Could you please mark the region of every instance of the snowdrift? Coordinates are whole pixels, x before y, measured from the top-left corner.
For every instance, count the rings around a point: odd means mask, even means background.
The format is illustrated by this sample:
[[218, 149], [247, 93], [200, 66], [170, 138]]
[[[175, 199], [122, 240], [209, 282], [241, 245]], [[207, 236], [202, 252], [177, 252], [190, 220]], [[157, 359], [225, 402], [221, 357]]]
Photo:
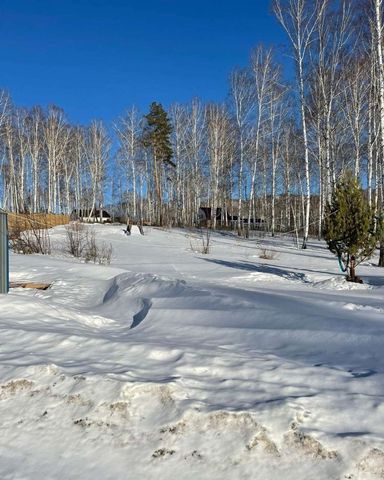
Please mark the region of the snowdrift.
[[[84, 264], [74, 259], [42, 256], [11, 256], [12, 279], [29, 279], [52, 282], [52, 288], [45, 291], [14, 289], [8, 296], [0, 296], [1, 357], [0, 372], [0, 417], [3, 423], [0, 450], [0, 478], [42, 478], [123, 479], [127, 478], [240, 479], [384, 479], [384, 379], [382, 298], [383, 292], [378, 269], [368, 264], [361, 268], [369, 283], [351, 290], [337, 270], [337, 263], [318, 242], [304, 252], [294, 251], [288, 243], [275, 238], [274, 248], [280, 253], [278, 259], [264, 262], [254, 256], [255, 242], [217, 235], [212, 240], [212, 253], [209, 257], [192, 253], [185, 232], [151, 230], [148, 235], [125, 238], [118, 227], [97, 225], [98, 235], [114, 245], [113, 265], [106, 267]], [[63, 238], [60, 227], [56, 228], [52, 241]]]

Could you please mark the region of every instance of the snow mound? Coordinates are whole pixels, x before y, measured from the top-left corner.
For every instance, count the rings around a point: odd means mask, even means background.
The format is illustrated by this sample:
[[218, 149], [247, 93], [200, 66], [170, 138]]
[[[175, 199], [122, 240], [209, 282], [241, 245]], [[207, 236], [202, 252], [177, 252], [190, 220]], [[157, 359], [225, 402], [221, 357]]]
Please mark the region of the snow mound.
[[[6, 415], [2, 430], [8, 441], [6, 446], [0, 448], [0, 478], [28, 478], [32, 480], [43, 478], [75, 478], [80, 469], [82, 479], [90, 480], [94, 478], [123, 479], [129, 469], [130, 478], [211, 479], [238, 478], [262, 480], [266, 478], [294, 480], [315, 477], [319, 480], [329, 480], [332, 471], [332, 478], [341, 478], [345, 471], [351, 470], [351, 478], [376, 480], [383, 477], [384, 455], [380, 448], [366, 449], [366, 453], [355, 453], [355, 464], [351, 469], [345, 461], [345, 450], [340, 442], [333, 443], [321, 438], [317, 432], [311, 432], [294, 422], [285, 430], [274, 430], [273, 426], [253, 412], [224, 410], [190, 402], [187, 390], [174, 382], [158, 383], [122, 382], [97, 376], [65, 375], [53, 366], [47, 365], [26, 369], [24, 377], [15, 377], [0, 385], [0, 415]], [[42, 430], [44, 434], [37, 443], [34, 439], [36, 432]], [[52, 449], [52, 445], [61, 445], [59, 450]], [[10, 475], [11, 471], [18, 471], [18, 476]], [[364, 442], [360, 441], [360, 449], [364, 450]]]
[[141, 235], [141, 233], [139, 227], [136, 225], [132, 225], [131, 230], [131, 231], [130, 235], [133, 236]]
[[305, 275], [301, 273], [292, 272], [276, 273], [265, 271], [255, 271], [245, 275], [233, 277], [230, 279], [235, 281], [256, 282], [287, 282], [304, 283], [308, 283]]
[[47, 291], [12, 289], [9, 295], [0, 295], [0, 415], [3, 442], [0, 446], [0, 479], [72, 478], [118, 480], [127, 478], [205, 480], [279, 480], [330, 479], [377, 480], [384, 475], [384, 375], [382, 303], [384, 284], [377, 270], [369, 265], [360, 265], [358, 273], [375, 287], [348, 283], [337, 270], [337, 263], [319, 241], [305, 251], [289, 250], [281, 240], [269, 240], [281, 253], [273, 264], [245, 260], [256, 247], [255, 241], [212, 235], [213, 256], [192, 255], [184, 232], [153, 229], [151, 235], [127, 239], [119, 226], [95, 225], [97, 238], [112, 244], [114, 252], [111, 266], [84, 264], [77, 260], [38, 255], [22, 256], [11, 254], [11, 267], [14, 278], [53, 283]]
[[275, 274], [260, 272], [253, 272], [246, 275], [232, 277], [230, 281], [234, 280], [234, 281], [257, 282], [283, 282], [287, 280], [287, 278]]
[[383, 308], [379, 308], [368, 305], [365, 305], [348, 302], [349, 303], [344, 304], [343, 308], [347, 310], [354, 311], [364, 311], [372, 313], [378, 313], [382, 314], [384, 310]]
[[323, 280], [313, 282], [313, 286], [320, 289], [341, 290], [366, 290], [372, 288], [370, 285], [351, 282], [349, 282], [342, 276], [333, 277], [327, 278]]

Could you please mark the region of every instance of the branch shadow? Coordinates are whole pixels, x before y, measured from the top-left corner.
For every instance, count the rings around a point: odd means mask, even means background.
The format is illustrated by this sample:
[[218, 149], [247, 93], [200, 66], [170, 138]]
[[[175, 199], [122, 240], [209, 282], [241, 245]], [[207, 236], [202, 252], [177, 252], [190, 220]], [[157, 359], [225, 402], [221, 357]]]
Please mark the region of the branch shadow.
[[256, 264], [251, 262], [245, 261], [230, 261], [215, 259], [211, 259], [203, 258], [203, 260], [212, 263], [226, 267], [235, 269], [240, 270], [244, 270], [250, 272], [259, 273], [263, 273], [273, 275], [287, 279], [291, 280], [295, 280], [299, 281], [303, 283], [311, 283], [306, 277], [304, 273], [300, 272], [296, 272], [282, 268], [274, 266], [263, 264]]
[[364, 275], [358, 275], [363, 279], [364, 283], [365, 283], [372, 286], [379, 287], [384, 286], [384, 277], [382, 276], [374, 276], [366, 275], [362, 274]]

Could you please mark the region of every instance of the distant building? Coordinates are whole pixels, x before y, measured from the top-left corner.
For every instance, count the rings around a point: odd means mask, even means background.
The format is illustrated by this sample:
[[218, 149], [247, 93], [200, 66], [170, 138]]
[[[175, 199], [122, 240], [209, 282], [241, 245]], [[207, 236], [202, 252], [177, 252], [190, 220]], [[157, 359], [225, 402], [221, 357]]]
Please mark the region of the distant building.
[[73, 221], [78, 220], [82, 222], [89, 223], [111, 223], [111, 217], [109, 213], [104, 209], [74, 209], [69, 217]]
[[[232, 215], [227, 211], [226, 211], [221, 208], [217, 208], [215, 213], [217, 225], [223, 225], [225, 224], [234, 228], [238, 222], [238, 215]], [[213, 220], [214, 216], [212, 213], [212, 207], [199, 207], [198, 218], [199, 224], [205, 224], [205, 225]], [[266, 223], [264, 219], [260, 218], [250, 218], [250, 224], [251, 228], [261, 229], [265, 227]], [[243, 225], [248, 225], [248, 217], [244, 217], [240, 220]]]
[[[211, 207], [200, 207], [199, 210], [198, 215], [198, 219], [200, 223], [202, 223], [213, 220], [212, 209]], [[221, 208], [217, 208], [216, 211], [216, 220], [219, 221], [221, 220], [222, 210]]]

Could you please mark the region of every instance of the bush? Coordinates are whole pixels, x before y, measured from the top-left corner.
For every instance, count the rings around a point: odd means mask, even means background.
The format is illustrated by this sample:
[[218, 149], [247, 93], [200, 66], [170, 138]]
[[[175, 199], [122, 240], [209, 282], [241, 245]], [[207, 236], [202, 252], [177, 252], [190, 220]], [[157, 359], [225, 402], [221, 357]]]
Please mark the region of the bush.
[[94, 229], [86, 226], [80, 223], [74, 223], [66, 227], [66, 251], [77, 258], [83, 258], [87, 263], [90, 262], [97, 263], [101, 265], [106, 265], [111, 263], [113, 249], [111, 245], [104, 242], [98, 244], [96, 240], [96, 235]]
[[17, 253], [28, 254], [51, 254], [51, 249], [50, 238], [48, 229], [43, 227], [45, 225], [37, 225], [36, 222], [26, 219], [27, 223], [25, 226], [26, 230], [21, 226], [16, 224], [10, 231], [9, 236], [12, 250]]
[[84, 226], [84, 224], [78, 222], [74, 222], [65, 227], [66, 233], [66, 251], [75, 257], [81, 258], [88, 242], [88, 228]]
[[198, 235], [193, 237], [195, 241], [195, 242], [190, 241], [190, 246], [192, 251], [203, 254], [209, 254], [211, 250], [211, 242], [210, 244], [211, 237], [211, 233], [208, 226], [204, 232], [201, 228]]
[[259, 249], [260, 255], [259, 253], [259, 258], [263, 259], [272, 260], [278, 257], [276, 256], [278, 255], [276, 251], [268, 249], [264, 247], [263, 247]]
[[98, 246], [96, 242], [92, 241], [89, 245], [89, 249], [85, 252], [85, 261], [90, 262], [97, 263], [101, 265], [107, 265], [111, 263], [113, 249], [111, 244], [107, 245], [104, 241]]

